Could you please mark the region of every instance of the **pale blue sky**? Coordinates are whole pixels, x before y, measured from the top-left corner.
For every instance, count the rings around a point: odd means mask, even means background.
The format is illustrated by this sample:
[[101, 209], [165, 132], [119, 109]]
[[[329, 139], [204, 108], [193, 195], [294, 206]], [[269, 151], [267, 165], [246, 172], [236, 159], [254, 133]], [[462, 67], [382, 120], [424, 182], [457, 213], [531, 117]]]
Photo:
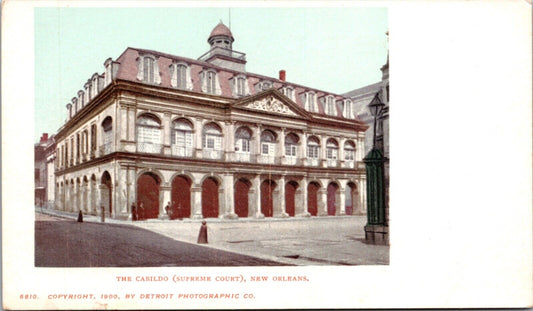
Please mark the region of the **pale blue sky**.
[[[53, 134], [63, 125], [66, 118], [66, 106], [94, 73], [104, 71], [103, 63], [109, 57], [116, 59], [128, 47], [143, 48], [196, 59], [209, 49], [207, 39], [211, 31], [221, 20], [229, 26], [227, 8], [35, 8], [35, 136], [37, 140], [44, 131]], [[288, 81], [339, 94], [379, 81], [381, 77], [380, 67], [386, 62], [388, 20], [386, 8], [231, 8], [231, 30], [235, 39], [233, 49], [247, 54], [247, 71], [277, 78], [279, 69], [286, 69]]]

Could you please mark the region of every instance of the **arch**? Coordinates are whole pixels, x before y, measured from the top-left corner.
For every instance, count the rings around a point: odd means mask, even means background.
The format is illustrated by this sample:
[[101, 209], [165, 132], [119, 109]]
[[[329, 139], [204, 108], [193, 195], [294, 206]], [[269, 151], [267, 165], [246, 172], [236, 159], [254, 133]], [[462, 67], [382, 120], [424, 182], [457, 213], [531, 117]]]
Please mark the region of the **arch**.
[[331, 182], [328, 184], [327, 191], [327, 212], [328, 216], [332, 216], [336, 215], [337, 210], [336, 209], [336, 199], [339, 188], [338, 184], [335, 182]]
[[172, 155], [178, 156], [182, 156], [191, 157], [193, 153], [193, 145], [194, 147], [193, 138], [193, 123], [185, 118], [178, 118], [173, 121], [171, 127], [171, 145]]
[[308, 184], [307, 188], [308, 200], [308, 205], [307, 210], [311, 216], [317, 216], [318, 212], [318, 191], [320, 190], [321, 186], [318, 182], [314, 181], [313, 181]]
[[249, 180], [244, 178], [239, 178], [234, 186], [234, 195], [235, 213], [240, 217], [248, 217], [249, 213], [249, 205], [248, 207], [249, 199], [249, 192], [251, 188], [252, 184]]
[[260, 187], [261, 195], [261, 210], [262, 214], [266, 217], [272, 217], [273, 215], [273, 200], [274, 192], [276, 187], [276, 183], [271, 180], [267, 179], [262, 182]]
[[137, 117], [137, 121], [136, 121], [138, 125], [151, 126], [155, 126], [159, 127], [161, 125], [161, 121], [159, 117], [151, 113], [145, 112], [140, 112]]
[[238, 161], [249, 161], [250, 159], [251, 144], [252, 136], [252, 131], [246, 126], [240, 126], [235, 132], [235, 147], [236, 157]]
[[277, 138], [277, 137], [276, 133], [272, 131], [267, 129], [268, 130], [264, 130], [261, 134], [261, 142], [275, 143]]
[[338, 156], [338, 144], [337, 140], [333, 138], [329, 138], [326, 142], [326, 158], [329, 160], [337, 160]]
[[347, 215], [353, 215], [355, 210], [356, 210], [357, 200], [357, 185], [353, 182], [349, 181], [345, 189], [345, 211]]
[[354, 161], [355, 159], [355, 154], [356, 146], [354, 142], [350, 140], [347, 140], [344, 144], [344, 160], [349, 161]]
[[318, 165], [318, 160], [320, 157], [320, 139], [315, 136], [309, 136], [307, 140], [307, 156], [310, 162], [310, 164], [315, 166]]
[[295, 198], [297, 189], [299, 186], [297, 182], [293, 181], [289, 181], [285, 186], [285, 206], [286, 212], [289, 216], [294, 217], [295, 215]]
[[158, 175], [150, 172], [147, 172], [138, 177], [137, 182], [137, 219], [141, 220], [144, 219], [156, 218], [159, 216], [160, 194], [160, 188], [161, 180]]
[[220, 159], [222, 156], [222, 130], [220, 126], [214, 122], [209, 122], [203, 126], [202, 133], [202, 142], [203, 152], [204, 158], [213, 159]]
[[111, 176], [107, 170], [102, 173], [101, 180], [100, 202], [102, 208], [103, 206], [104, 210], [104, 211], [108, 211], [110, 216], [111, 214], [112, 216], [112, 181]]
[[159, 170], [150, 169], [148, 168], [144, 168], [146, 169], [141, 169], [137, 174], [136, 178], [138, 179], [139, 178], [144, 174], [149, 174], [156, 175], [160, 183], [166, 182], [161, 172], [159, 172]]
[[105, 117], [101, 124], [105, 131], [112, 129], [112, 117], [110, 116], [106, 116], [108, 117]]
[[202, 214], [204, 218], [215, 218], [219, 216], [219, 195], [218, 191], [220, 183], [214, 178], [210, 176], [210, 177], [205, 178], [202, 184]]
[[189, 218], [191, 215], [191, 191], [192, 179], [186, 175], [180, 175], [176, 176], [172, 179], [171, 190], [171, 210], [169, 213], [171, 219], [176, 219]]

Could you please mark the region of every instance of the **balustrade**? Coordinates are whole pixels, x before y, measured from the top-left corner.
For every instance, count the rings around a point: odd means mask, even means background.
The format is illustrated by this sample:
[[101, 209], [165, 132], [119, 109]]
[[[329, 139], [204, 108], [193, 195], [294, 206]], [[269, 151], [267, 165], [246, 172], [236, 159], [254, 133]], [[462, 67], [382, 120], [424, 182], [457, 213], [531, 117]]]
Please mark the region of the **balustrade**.
[[187, 147], [175, 145], [172, 145], [171, 148], [171, 152], [172, 156], [179, 157], [192, 157], [193, 155], [193, 148], [191, 147]]

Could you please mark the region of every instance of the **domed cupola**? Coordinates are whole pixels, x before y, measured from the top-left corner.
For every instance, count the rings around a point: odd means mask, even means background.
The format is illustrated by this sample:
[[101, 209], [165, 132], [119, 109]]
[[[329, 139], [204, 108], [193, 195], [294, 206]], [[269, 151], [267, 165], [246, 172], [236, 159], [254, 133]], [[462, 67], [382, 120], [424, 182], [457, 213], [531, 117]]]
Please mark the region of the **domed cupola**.
[[207, 41], [210, 44], [211, 48], [217, 47], [221, 47], [227, 49], [232, 49], [232, 43], [234, 42], [234, 38], [229, 28], [225, 26], [221, 21], [212, 31]]
[[210, 45], [210, 50], [197, 59], [220, 67], [238, 71], [245, 72], [246, 57], [244, 53], [233, 50], [232, 45], [234, 38], [229, 28], [221, 22], [211, 31], [207, 41]]

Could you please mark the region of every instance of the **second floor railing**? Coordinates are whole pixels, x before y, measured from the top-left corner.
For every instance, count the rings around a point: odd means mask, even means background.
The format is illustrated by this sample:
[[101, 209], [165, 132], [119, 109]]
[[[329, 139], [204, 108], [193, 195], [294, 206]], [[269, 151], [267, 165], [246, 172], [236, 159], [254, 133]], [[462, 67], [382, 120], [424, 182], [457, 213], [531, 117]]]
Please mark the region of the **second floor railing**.
[[172, 145], [171, 148], [171, 152], [172, 156], [179, 157], [192, 157], [193, 155], [193, 148], [191, 147], [187, 147], [175, 145]]
[[204, 159], [221, 159], [223, 154], [223, 151], [221, 150], [209, 149], [203, 149], [202, 154]]
[[137, 152], [143, 153], [160, 154], [162, 151], [162, 144], [158, 143], [144, 142], [137, 142]]

